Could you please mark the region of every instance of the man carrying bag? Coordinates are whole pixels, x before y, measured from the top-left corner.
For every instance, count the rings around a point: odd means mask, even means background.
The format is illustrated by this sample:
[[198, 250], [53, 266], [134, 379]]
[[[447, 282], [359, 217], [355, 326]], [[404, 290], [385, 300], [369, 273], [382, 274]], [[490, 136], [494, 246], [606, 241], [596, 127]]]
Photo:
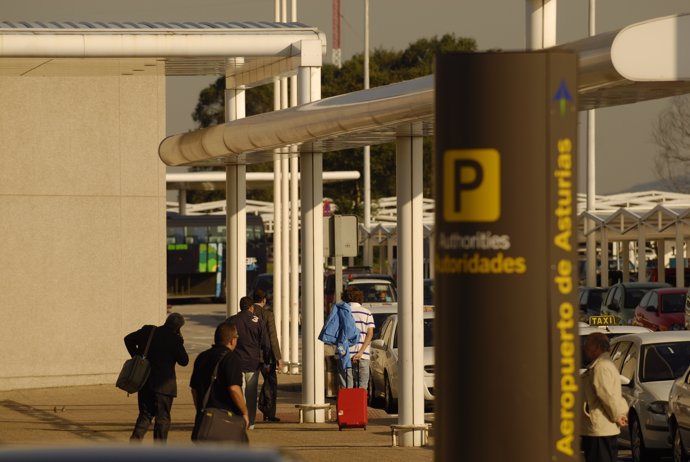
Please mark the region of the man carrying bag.
[[130, 440], [135, 441], [143, 439], [153, 419], [155, 419], [153, 439], [159, 442], [166, 442], [171, 423], [170, 413], [173, 401], [177, 393], [177, 388], [175, 368], [176, 364], [186, 366], [190, 360], [185, 349], [181, 329], [185, 322], [183, 316], [178, 313], [171, 313], [167, 318], [164, 325], [158, 327], [147, 325], [138, 330], [127, 335], [124, 340], [127, 349], [131, 356], [142, 355], [147, 348], [147, 358], [150, 363], [150, 373], [143, 387], [138, 392], [138, 400], [139, 414], [133, 431]]
[[199, 354], [195, 361], [190, 384], [193, 399], [197, 412], [192, 437], [192, 441], [231, 441], [248, 443], [247, 430], [249, 423], [248, 411], [242, 390], [242, 373], [234, 353], [238, 337], [237, 328], [234, 323], [225, 321], [216, 328], [213, 347]]

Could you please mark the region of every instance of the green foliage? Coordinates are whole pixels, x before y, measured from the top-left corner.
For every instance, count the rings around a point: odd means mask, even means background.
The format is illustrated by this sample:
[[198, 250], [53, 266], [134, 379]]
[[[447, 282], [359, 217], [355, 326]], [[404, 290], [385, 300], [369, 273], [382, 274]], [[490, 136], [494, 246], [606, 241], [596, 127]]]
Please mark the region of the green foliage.
[[[370, 87], [377, 87], [425, 76], [432, 73], [434, 56], [439, 53], [476, 51], [475, 39], [458, 37], [453, 34], [447, 34], [440, 37], [418, 40], [410, 44], [406, 50], [396, 51], [377, 48], [370, 54]], [[363, 89], [364, 54], [358, 54], [343, 63], [342, 69], [327, 63], [322, 68], [322, 97], [326, 98]], [[371, 146], [371, 177], [372, 199], [395, 195], [395, 146], [391, 144]], [[224, 122], [224, 78], [219, 78], [216, 82], [202, 91], [192, 117], [199, 127], [206, 127]], [[363, 203], [362, 180], [324, 185], [324, 196], [332, 198], [342, 213], [355, 213], [361, 216]], [[351, 170], [363, 171], [363, 152], [361, 148], [324, 154], [324, 171]], [[273, 110], [273, 85], [265, 85], [247, 91], [246, 100], [248, 116]], [[431, 197], [431, 140], [424, 140], [424, 196]], [[272, 191], [259, 191], [248, 191], [248, 198], [272, 200]], [[247, 166], [249, 171], [272, 171], [272, 163]], [[202, 200], [219, 200], [218, 193], [214, 191], [216, 198], [210, 199], [208, 193], [199, 195], [196, 199]], [[195, 202], [190, 195], [187, 201]]]

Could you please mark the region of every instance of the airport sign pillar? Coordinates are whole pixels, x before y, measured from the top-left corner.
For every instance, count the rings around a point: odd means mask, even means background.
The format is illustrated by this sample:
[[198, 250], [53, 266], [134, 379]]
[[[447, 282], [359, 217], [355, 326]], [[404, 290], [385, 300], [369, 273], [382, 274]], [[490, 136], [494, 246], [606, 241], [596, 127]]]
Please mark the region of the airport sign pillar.
[[510, 460], [514, 462], [579, 461], [579, 364], [576, 250], [576, 221], [577, 59], [574, 53], [563, 51], [448, 54], [437, 56], [435, 75], [435, 197], [437, 202], [434, 240], [436, 325], [435, 330], [435, 461]]

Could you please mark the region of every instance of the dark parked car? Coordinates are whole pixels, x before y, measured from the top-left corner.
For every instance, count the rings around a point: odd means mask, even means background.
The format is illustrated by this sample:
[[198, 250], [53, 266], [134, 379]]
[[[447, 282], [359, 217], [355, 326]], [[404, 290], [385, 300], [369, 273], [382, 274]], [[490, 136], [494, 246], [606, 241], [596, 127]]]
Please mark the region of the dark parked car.
[[581, 320], [587, 322], [588, 316], [596, 316], [600, 314], [603, 298], [607, 290], [606, 288], [596, 287], [581, 287], [579, 290], [579, 304], [581, 315]]
[[668, 283], [642, 282], [622, 282], [611, 286], [607, 293], [601, 308], [601, 315], [613, 315], [619, 317], [622, 324], [632, 324], [634, 316], [635, 309], [639, 304], [645, 294], [652, 289], [672, 287]]

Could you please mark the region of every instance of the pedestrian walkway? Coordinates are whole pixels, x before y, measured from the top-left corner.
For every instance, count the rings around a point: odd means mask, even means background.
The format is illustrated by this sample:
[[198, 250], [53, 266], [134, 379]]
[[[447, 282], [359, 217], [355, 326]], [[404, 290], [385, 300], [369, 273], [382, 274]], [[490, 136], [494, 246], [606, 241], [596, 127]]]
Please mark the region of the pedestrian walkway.
[[[112, 385], [99, 385], [0, 392], [0, 446], [42, 446], [96, 444], [127, 444], [138, 412], [136, 395], [129, 396]], [[369, 426], [365, 429], [345, 429], [340, 431], [334, 422], [318, 424], [309, 423], [299, 424], [298, 410], [293, 406], [301, 402], [301, 376], [279, 374], [278, 416], [281, 422], [263, 423], [258, 411], [256, 428], [249, 432], [251, 445], [257, 447], [276, 447], [305, 461], [349, 462], [363, 458], [382, 461], [429, 462], [433, 460], [433, 432], [430, 438], [430, 445], [422, 448], [391, 448], [390, 424], [397, 423], [397, 416], [391, 416], [379, 409], [369, 408]], [[193, 423], [194, 408], [188, 386], [191, 365], [186, 368], [178, 368], [178, 387], [180, 396], [175, 400], [172, 411], [172, 425], [168, 443], [188, 445]], [[152, 431], [149, 431], [143, 444], [152, 444]]]

